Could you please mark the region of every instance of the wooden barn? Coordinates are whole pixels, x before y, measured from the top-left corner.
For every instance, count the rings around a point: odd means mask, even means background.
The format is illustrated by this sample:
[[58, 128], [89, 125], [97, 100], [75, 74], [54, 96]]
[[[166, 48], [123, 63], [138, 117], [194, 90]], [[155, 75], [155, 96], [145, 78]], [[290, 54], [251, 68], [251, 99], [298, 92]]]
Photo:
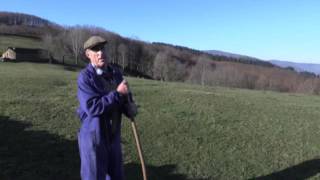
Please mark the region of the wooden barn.
[[24, 48], [12, 47], [8, 47], [6, 51], [2, 54], [1, 59], [2, 57], [3, 61], [22, 61], [41, 62], [48, 62], [49, 58], [48, 55], [48, 51], [47, 51], [43, 49], [36, 49]]

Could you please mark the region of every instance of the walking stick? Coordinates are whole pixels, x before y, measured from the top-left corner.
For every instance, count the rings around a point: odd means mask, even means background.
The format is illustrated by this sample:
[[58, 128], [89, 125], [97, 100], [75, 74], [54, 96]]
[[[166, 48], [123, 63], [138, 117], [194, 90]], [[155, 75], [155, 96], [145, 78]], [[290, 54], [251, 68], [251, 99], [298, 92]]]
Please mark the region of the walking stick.
[[143, 176], [143, 180], [147, 180], [147, 176], [144, 160], [143, 156], [140, 142], [139, 137], [137, 131], [136, 124], [134, 118], [131, 118], [131, 123], [134, 136], [136, 144], [139, 157], [141, 164], [142, 172]]
[[[132, 116], [130, 117], [132, 129], [134, 136], [139, 157], [141, 164], [142, 172], [143, 176], [143, 180], [147, 180], [147, 176], [144, 160], [142, 152], [142, 150], [139, 138], [137, 131], [136, 125], [135, 123], [134, 116]], [[127, 98], [128, 98], [128, 102], [134, 102], [133, 99], [132, 95], [128, 87], [129, 92]], [[128, 85], [127, 81], [125, 79], [124, 82]]]

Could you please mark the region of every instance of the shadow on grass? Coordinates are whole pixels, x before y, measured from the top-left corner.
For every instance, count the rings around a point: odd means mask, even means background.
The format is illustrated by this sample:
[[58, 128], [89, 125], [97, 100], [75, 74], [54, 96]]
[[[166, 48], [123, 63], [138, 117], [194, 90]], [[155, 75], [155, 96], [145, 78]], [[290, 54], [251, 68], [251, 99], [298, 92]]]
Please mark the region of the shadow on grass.
[[0, 116], [0, 179], [71, 179], [69, 180], [80, 179], [79, 174], [79, 161], [77, 141], [72, 141], [66, 140], [56, 135], [50, 134], [45, 131], [38, 131], [28, 130], [32, 125], [29, 123], [12, 119], [4, 116]]
[[[182, 174], [179, 174], [175, 173], [176, 165], [169, 165], [159, 166], [161, 167], [147, 165], [146, 167], [147, 171], [147, 175], [148, 179], [157, 180], [191, 180], [190, 178], [187, 178], [187, 176]], [[141, 166], [140, 164], [130, 163], [125, 165], [125, 176], [127, 180], [139, 180], [143, 179], [142, 173], [141, 170]], [[204, 180], [206, 179], [196, 179], [192, 178], [192, 180]]]
[[287, 168], [278, 172], [275, 172], [271, 174], [255, 178], [251, 179], [254, 180], [271, 180], [296, 179], [306, 179], [311, 177], [315, 175], [320, 172], [320, 159], [312, 159], [314, 160], [309, 160], [301, 163], [297, 165]]
[[[0, 115], [0, 180], [9, 180], [13, 179], [18, 180], [22, 179], [27, 180], [31, 179], [34, 180], [55, 180], [59, 179], [76, 180], [80, 179], [79, 173], [80, 163], [78, 152], [78, 145], [76, 140], [70, 141], [45, 131], [38, 131], [30, 130], [33, 124], [26, 122], [13, 119]], [[189, 180], [185, 175], [175, 173], [176, 165], [166, 165], [158, 167], [147, 165], [148, 174], [148, 178], [154, 180]], [[140, 164], [129, 163], [125, 165], [125, 175], [127, 180], [141, 180], [142, 178], [141, 168]]]
[[76, 72], [77, 70], [77, 68], [70, 66], [64, 66], [64, 69], [68, 71]]

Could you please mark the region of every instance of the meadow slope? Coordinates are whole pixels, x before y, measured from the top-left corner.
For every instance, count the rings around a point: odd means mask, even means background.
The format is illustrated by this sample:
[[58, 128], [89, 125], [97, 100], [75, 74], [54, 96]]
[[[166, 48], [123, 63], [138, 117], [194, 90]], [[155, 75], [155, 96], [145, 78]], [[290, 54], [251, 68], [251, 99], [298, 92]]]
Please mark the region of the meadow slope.
[[[164, 83], [156, 81], [132, 78], [127, 78], [130, 84], [136, 100], [140, 107], [137, 122], [149, 175], [151, 180], [226, 179], [303, 179], [307, 178], [316, 179], [320, 178], [320, 97], [300, 94], [292, 94], [213, 87], [204, 87], [179, 83]], [[79, 122], [75, 114], [75, 110], [78, 105], [76, 97], [76, 79], [79, 71], [54, 65], [25, 63], [0, 63], [0, 179], [79, 179], [79, 160], [76, 137], [79, 126]], [[123, 127], [123, 147], [126, 175], [127, 179], [141, 179], [140, 167], [129, 122], [124, 118]]]
[[32, 38], [19, 36], [9, 35], [0, 35], [0, 53], [2, 53], [6, 51], [8, 47], [12, 47], [29, 48], [43, 48], [43, 44], [41, 40], [39, 40]]

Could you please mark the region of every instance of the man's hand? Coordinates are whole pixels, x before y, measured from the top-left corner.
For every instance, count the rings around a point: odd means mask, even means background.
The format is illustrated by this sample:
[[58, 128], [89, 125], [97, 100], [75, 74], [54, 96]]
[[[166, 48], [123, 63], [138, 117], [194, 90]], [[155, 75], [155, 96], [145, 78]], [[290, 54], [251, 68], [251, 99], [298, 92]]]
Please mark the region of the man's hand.
[[123, 80], [118, 86], [116, 90], [118, 90], [116, 91], [122, 95], [127, 95], [129, 90], [128, 86], [128, 82], [125, 80]]

